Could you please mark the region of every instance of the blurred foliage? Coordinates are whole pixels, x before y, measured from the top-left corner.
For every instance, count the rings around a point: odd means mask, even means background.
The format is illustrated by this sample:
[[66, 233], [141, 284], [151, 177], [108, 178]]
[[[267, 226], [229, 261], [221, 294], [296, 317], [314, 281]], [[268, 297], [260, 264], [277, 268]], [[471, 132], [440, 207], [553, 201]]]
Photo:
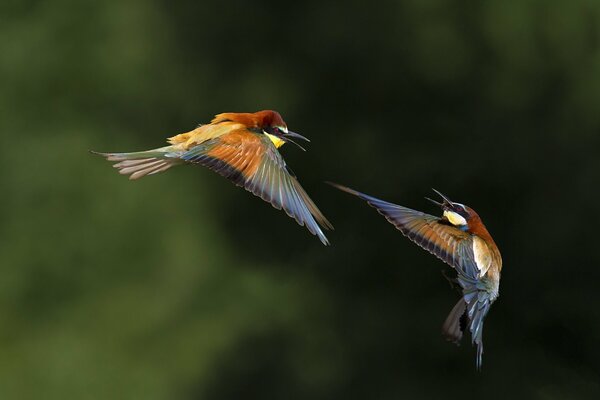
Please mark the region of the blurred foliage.
[[[600, 394], [600, 290], [600, 261], [595, 251], [600, 169], [600, 2], [593, 0], [513, 0], [509, 1], [427, 0], [321, 2], [167, 1], [4, 0], [0, 6], [0, 188], [0, 247], [2, 274], [0, 281], [0, 393], [2, 399], [126, 398], [163, 399], [284, 399], [508, 398], [597, 398]], [[133, 183], [115, 174], [107, 163], [88, 154], [87, 149], [125, 151], [159, 147], [166, 137], [187, 130], [223, 111], [254, 111], [266, 108], [279, 110], [291, 128], [313, 139], [307, 154], [287, 147], [282, 151], [312, 197], [336, 226], [328, 249], [289, 218], [207, 170], [185, 167]], [[438, 213], [423, 198], [432, 186], [479, 211], [502, 251], [505, 266], [500, 295], [486, 322], [484, 372], [474, 370], [474, 351], [466, 340], [459, 349], [443, 341], [438, 329], [457, 296], [439, 274], [442, 264], [406, 240], [369, 207], [322, 184], [323, 179], [336, 181], [410, 207]]]

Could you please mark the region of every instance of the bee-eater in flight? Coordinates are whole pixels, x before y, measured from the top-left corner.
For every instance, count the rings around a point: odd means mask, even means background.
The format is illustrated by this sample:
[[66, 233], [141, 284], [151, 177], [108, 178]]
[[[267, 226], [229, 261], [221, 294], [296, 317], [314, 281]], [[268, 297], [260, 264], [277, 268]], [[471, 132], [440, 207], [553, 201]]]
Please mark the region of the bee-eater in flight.
[[179, 164], [198, 164], [209, 168], [270, 203], [277, 209], [282, 209], [300, 225], [304, 225], [326, 245], [330, 244], [320, 227], [332, 230], [332, 226], [309, 197], [287, 165], [278, 150], [286, 142], [294, 143], [304, 150], [294, 139], [310, 140], [301, 135], [290, 131], [278, 112], [269, 110], [252, 113], [224, 113], [216, 115], [209, 124], [199, 126], [194, 130], [168, 138], [168, 146], [140, 152], [124, 153], [94, 153], [104, 156], [107, 160], [118, 162], [113, 166], [118, 169], [120, 174], [127, 175], [133, 180], [149, 175], [157, 174]]
[[452, 281], [460, 286], [462, 297], [453, 308], [443, 324], [442, 333], [451, 341], [458, 345], [467, 326], [471, 334], [472, 343], [477, 346], [476, 366], [479, 370], [482, 364], [483, 344], [482, 334], [484, 319], [492, 304], [499, 296], [499, 285], [502, 260], [497, 246], [476, 212], [470, 207], [451, 201], [438, 191], [434, 190], [442, 199], [442, 203], [426, 198], [442, 208], [442, 216], [438, 217], [381, 200], [340, 185], [331, 183], [334, 187], [359, 197], [373, 207], [408, 238], [455, 269], [458, 277]]

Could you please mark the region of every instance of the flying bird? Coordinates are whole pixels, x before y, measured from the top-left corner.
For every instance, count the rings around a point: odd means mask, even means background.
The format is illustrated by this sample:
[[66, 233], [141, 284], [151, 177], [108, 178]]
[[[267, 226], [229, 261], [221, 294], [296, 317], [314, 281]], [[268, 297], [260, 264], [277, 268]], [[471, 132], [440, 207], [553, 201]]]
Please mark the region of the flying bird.
[[286, 124], [278, 112], [270, 110], [264, 110], [253, 113], [224, 113], [216, 115], [209, 124], [201, 125], [195, 129], [169, 138], [167, 146], [146, 151], [127, 153], [106, 153], [92, 152], [115, 162], [114, 167], [118, 169], [120, 174], [127, 175], [133, 180], [165, 171], [174, 166], [182, 164], [198, 164], [209, 168], [270, 203], [277, 209], [282, 209], [291, 217], [319, 238], [324, 245], [330, 244], [320, 227], [333, 230], [332, 226], [310, 198], [286, 164], [278, 149], [287, 142], [293, 143], [304, 150], [295, 140], [310, 141], [302, 135], [289, 131]]
[[462, 293], [462, 297], [453, 308], [443, 324], [442, 333], [451, 341], [458, 345], [466, 328], [470, 331], [472, 342], [477, 348], [476, 367], [481, 370], [483, 350], [483, 340], [482, 336], [484, 319], [492, 304], [499, 296], [499, 285], [502, 262], [499, 250], [478, 214], [471, 208], [462, 204], [450, 201], [446, 196], [433, 189], [442, 199], [442, 203], [426, 198], [443, 209], [442, 216], [438, 217], [381, 200], [338, 184], [330, 183], [334, 187], [359, 197], [373, 207], [408, 238], [421, 247], [436, 256], [456, 270], [458, 276], [450, 282], [457, 284]]

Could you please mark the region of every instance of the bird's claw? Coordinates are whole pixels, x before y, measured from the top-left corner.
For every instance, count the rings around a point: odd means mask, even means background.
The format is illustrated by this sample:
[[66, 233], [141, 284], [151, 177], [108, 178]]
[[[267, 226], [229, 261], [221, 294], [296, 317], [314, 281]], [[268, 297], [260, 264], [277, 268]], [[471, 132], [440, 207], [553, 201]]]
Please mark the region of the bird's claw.
[[444, 277], [448, 282], [450, 286], [451, 289], [458, 289], [461, 287], [459, 286], [457, 278], [455, 278], [448, 276], [447, 271], [443, 269], [441, 272]]

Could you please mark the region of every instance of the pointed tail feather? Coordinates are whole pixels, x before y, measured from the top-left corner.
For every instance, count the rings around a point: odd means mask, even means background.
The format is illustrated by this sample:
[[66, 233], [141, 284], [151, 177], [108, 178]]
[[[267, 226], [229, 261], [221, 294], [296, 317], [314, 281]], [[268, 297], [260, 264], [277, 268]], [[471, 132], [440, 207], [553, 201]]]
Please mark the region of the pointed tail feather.
[[166, 147], [142, 152], [122, 153], [103, 153], [92, 151], [90, 152], [104, 157], [109, 161], [113, 161], [117, 162], [112, 166], [118, 169], [120, 174], [125, 175], [129, 175], [129, 179], [134, 180], [141, 178], [147, 175], [153, 175], [164, 171], [182, 162], [170, 152], [171, 148], [168, 146]]
[[471, 333], [472, 342], [477, 348], [477, 353], [476, 366], [478, 370], [481, 370], [482, 365], [483, 345], [483, 326], [485, 317], [489, 311], [491, 303], [486, 299], [483, 300], [475, 301], [467, 305], [467, 313], [469, 320], [469, 329]]
[[458, 345], [467, 326], [471, 334], [472, 342], [477, 348], [476, 369], [481, 371], [483, 351], [483, 340], [482, 336], [484, 319], [489, 310], [490, 303], [486, 301], [483, 302], [475, 301], [469, 304], [462, 297], [453, 308], [446, 319], [442, 327], [442, 333], [448, 340]]

